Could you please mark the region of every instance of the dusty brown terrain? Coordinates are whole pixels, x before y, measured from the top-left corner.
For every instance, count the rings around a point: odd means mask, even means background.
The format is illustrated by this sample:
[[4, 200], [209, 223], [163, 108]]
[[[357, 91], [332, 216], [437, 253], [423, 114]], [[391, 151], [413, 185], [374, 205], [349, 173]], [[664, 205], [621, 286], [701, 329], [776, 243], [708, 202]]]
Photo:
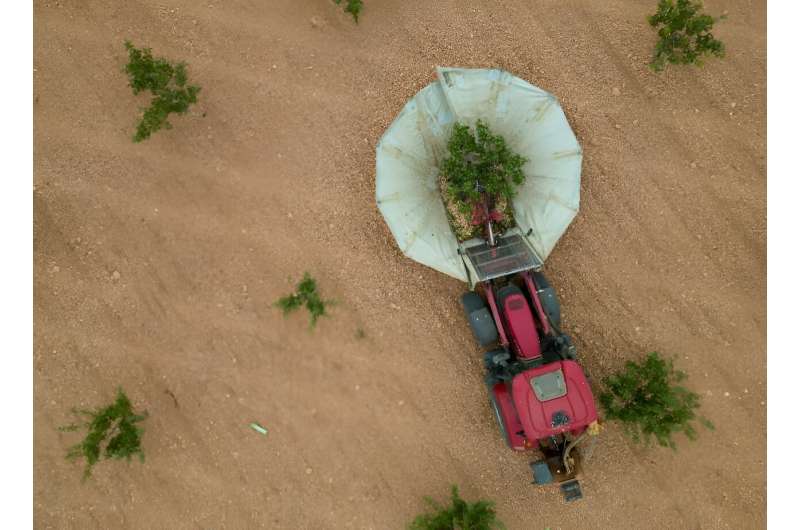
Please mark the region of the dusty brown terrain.
[[[329, 0], [72, 2], [34, 1], [35, 174], [34, 179], [35, 337], [35, 526], [39, 528], [277, 528], [285, 529], [400, 528], [424, 507], [422, 495], [444, 496], [455, 481], [467, 498], [492, 497], [509, 529], [578, 528], [761, 528], [766, 516], [766, 3], [707, 1], [710, 13], [730, 12], [716, 33], [728, 44], [728, 57], [700, 69], [675, 68], [656, 76], [645, 67], [655, 36], [644, 20], [656, 1], [420, 1], [368, 0], [359, 26]], [[559, 96], [584, 149], [582, 211], [547, 263], [547, 273], [561, 290], [566, 325], [595, 381], [647, 350], [676, 355], [718, 429], [692, 444], [681, 438], [679, 452], [635, 447], [611, 424], [603, 434], [583, 479], [585, 501], [565, 506], [556, 491], [530, 487], [526, 457], [505, 449], [490, 414], [477, 350], [457, 303], [464, 285], [402, 257], [374, 204], [374, 147], [405, 101], [432, 79], [435, 65], [504, 68]], [[151, 416], [145, 424], [146, 463], [103, 462], [82, 486], [79, 466], [63, 459], [76, 436], [57, 431], [74, 407], [107, 403], [118, 384]], [[197, 107], [142, 145], [130, 141], [143, 97], [132, 97], [123, 73], [125, 38], [189, 65], [190, 78], [203, 87]], [[289, 290], [305, 269], [318, 277], [324, 295], [340, 302], [311, 334], [303, 314], [284, 319], [270, 304]], [[271, 430], [264, 438], [247, 427], [256, 420]]]

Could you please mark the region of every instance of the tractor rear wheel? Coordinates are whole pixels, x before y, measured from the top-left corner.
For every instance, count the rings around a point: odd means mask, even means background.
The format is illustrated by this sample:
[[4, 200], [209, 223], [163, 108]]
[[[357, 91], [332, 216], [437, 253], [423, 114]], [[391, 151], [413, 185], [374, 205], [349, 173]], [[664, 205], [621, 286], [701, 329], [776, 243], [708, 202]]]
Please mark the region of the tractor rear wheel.
[[464, 311], [473, 333], [481, 346], [488, 346], [498, 340], [498, 331], [492, 316], [482, 298], [476, 292], [468, 292], [463, 295], [461, 300]]
[[481, 296], [477, 293], [473, 291], [470, 291], [463, 294], [461, 300], [463, 308], [468, 316], [471, 313], [480, 309], [486, 308], [486, 305]]
[[551, 285], [542, 272], [534, 272], [533, 275], [536, 283], [537, 291], [543, 309], [551, 323], [556, 328], [560, 328], [561, 313], [560, 304], [555, 290]]

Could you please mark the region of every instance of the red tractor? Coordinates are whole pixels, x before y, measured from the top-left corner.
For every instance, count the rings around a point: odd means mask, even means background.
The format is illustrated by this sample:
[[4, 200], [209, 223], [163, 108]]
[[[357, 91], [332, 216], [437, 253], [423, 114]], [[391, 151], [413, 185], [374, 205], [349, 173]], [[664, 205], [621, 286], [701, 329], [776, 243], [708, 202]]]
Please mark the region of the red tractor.
[[[579, 444], [598, 432], [597, 413], [587, 378], [577, 361], [572, 340], [560, 330], [560, 311], [557, 296], [540, 271], [544, 262], [579, 210], [582, 150], [556, 97], [524, 80], [497, 69], [437, 68], [437, 79], [417, 93], [406, 105], [387, 129], [376, 147], [376, 202], [401, 251], [410, 258], [469, 285], [471, 290], [462, 299], [467, 318], [480, 344], [485, 348], [486, 381], [493, 409], [506, 442], [514, 450], [539, 450], [543, 458], [531, 464], [535, 484], [559, 483], [569, 501], [582, 497], [576, 477], [580, 463]], [[459, 205], [443, 196], [442, 164], [449, 152], [449, 142], [456, 123], [476, 126], [480, 120], [508, 141], [508, 147], [526, 159], [523, 169], [526, 180], [496, 209], [496, 199], [482, 185], [478, 173], [487, 168], [475, 166], [475, 193], [462, 194]], [[477, 198], [470, 213], [460, 210], [468, 196]], [[481, 154], [464, 154], [464, 162], [478, 164]]]
[[488, 350], [484, 357], [491, 406], [503, 436], [509, 447], [517, 451], [539, 450], [543, 458], [530, 464], [535, 484], [559, 483], [567, 501], [581, 499], [582, 493], [576, 477], [580, 466], [580, 454], [576, 447], [587, 437], [599, 433], [598, 417], [592, 393], [586, 375], [577, 361], [575, 348], [570, 337], [560, 331], [560, 306], [554, 290], [540, 271], [542, 265], [531, 251], [522, 234], [513, 228], [504, 235], [493, 234], [491, 216], [484, 217], [486, 238], [463, 242], [460, 252], [475, 290], [463, 295], [462, 302], [468, 321], [479, 343]]

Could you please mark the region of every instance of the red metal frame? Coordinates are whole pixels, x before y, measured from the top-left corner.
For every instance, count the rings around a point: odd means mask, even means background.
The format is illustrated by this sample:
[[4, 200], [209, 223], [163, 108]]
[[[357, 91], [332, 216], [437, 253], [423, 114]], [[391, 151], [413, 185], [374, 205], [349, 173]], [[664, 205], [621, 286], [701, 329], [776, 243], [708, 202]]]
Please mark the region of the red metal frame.
[[507, 349], [509, 344], [498, 309], [492, 286], [490, 281], [483, 282], [484, 292], [490, 307], [491, 312], [497, 328], [501, 346]]
[[537, 314], [542, 325], [544, 335], [551, 335], [551, 327], [548, 319], [544, 312], [542, 305], [537, 293], [538, 289], [532, 276], [528, 270], [520, 274], [524, 280], [534, 304]]

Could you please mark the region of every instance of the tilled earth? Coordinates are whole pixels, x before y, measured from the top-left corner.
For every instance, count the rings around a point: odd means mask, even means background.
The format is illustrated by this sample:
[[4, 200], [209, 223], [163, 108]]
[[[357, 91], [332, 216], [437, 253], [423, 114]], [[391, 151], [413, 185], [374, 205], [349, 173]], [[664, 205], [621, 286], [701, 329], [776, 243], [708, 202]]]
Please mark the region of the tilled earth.
[[[35, 526], [39, 528], [401, 528], [424, 508], [423, 495], [444, 498], [456, 482], [466, 498], [492, 498], [509, 529], [578, 528], [759, 528], [766, 520], [766, 4], [740, 0], [707, 2], [708, 13], [729, 12], [716, 33], [728, 46], [727, 58], [653, 74], [646, 66], [656, 37], [644, 18], [656, 8], [654, 1], [368, 1], [358, 26], [330, 0], [67, 2], [36, 0], [34, 10], [34, 224]], [[565, 506], [556, 490], [530, 486], [527, 456], [507, 451], [494, 425], [482, 379], [480, 357], [457, 302], [465, 286], [401, 255], [374, 204], [374, 150], [379, 137], [408, 99], [433, 79], [435, 65], [504, 68], [558, 96], [584, 149], [582, 211], [547, 262], [546, 272], [560, 291], [566, 330], [575, 337], [584, 363], [596, 382], [631, 359], [653, 350], [675, 357], [717, 428], [692, 443], [680, 437], [678, 451], [634, 445], [609, 423], [585, 468], [583, 501]], [[84, 485], [80, 467], [63, 457], [77, 435], [58, 431], [73, 406], [91, 407], [110, 402], [118, 385], [149, 415], [144, 440], [146, 463], [102, 462]], [[132, 97], [124, 75], [125, 38], [169, 58], [188, 61], [190, 79], [203, 87], [196, 107], [142, 144], [130, 142], [145, 96]], [[292, 289], [306, 269], [318, 278], [323, 295], [338, 302], [313, 332], [302, 313], [284, 319], [271, 303]], [[247, 428], [253, 420], [270, 429], [266, 438]]]

